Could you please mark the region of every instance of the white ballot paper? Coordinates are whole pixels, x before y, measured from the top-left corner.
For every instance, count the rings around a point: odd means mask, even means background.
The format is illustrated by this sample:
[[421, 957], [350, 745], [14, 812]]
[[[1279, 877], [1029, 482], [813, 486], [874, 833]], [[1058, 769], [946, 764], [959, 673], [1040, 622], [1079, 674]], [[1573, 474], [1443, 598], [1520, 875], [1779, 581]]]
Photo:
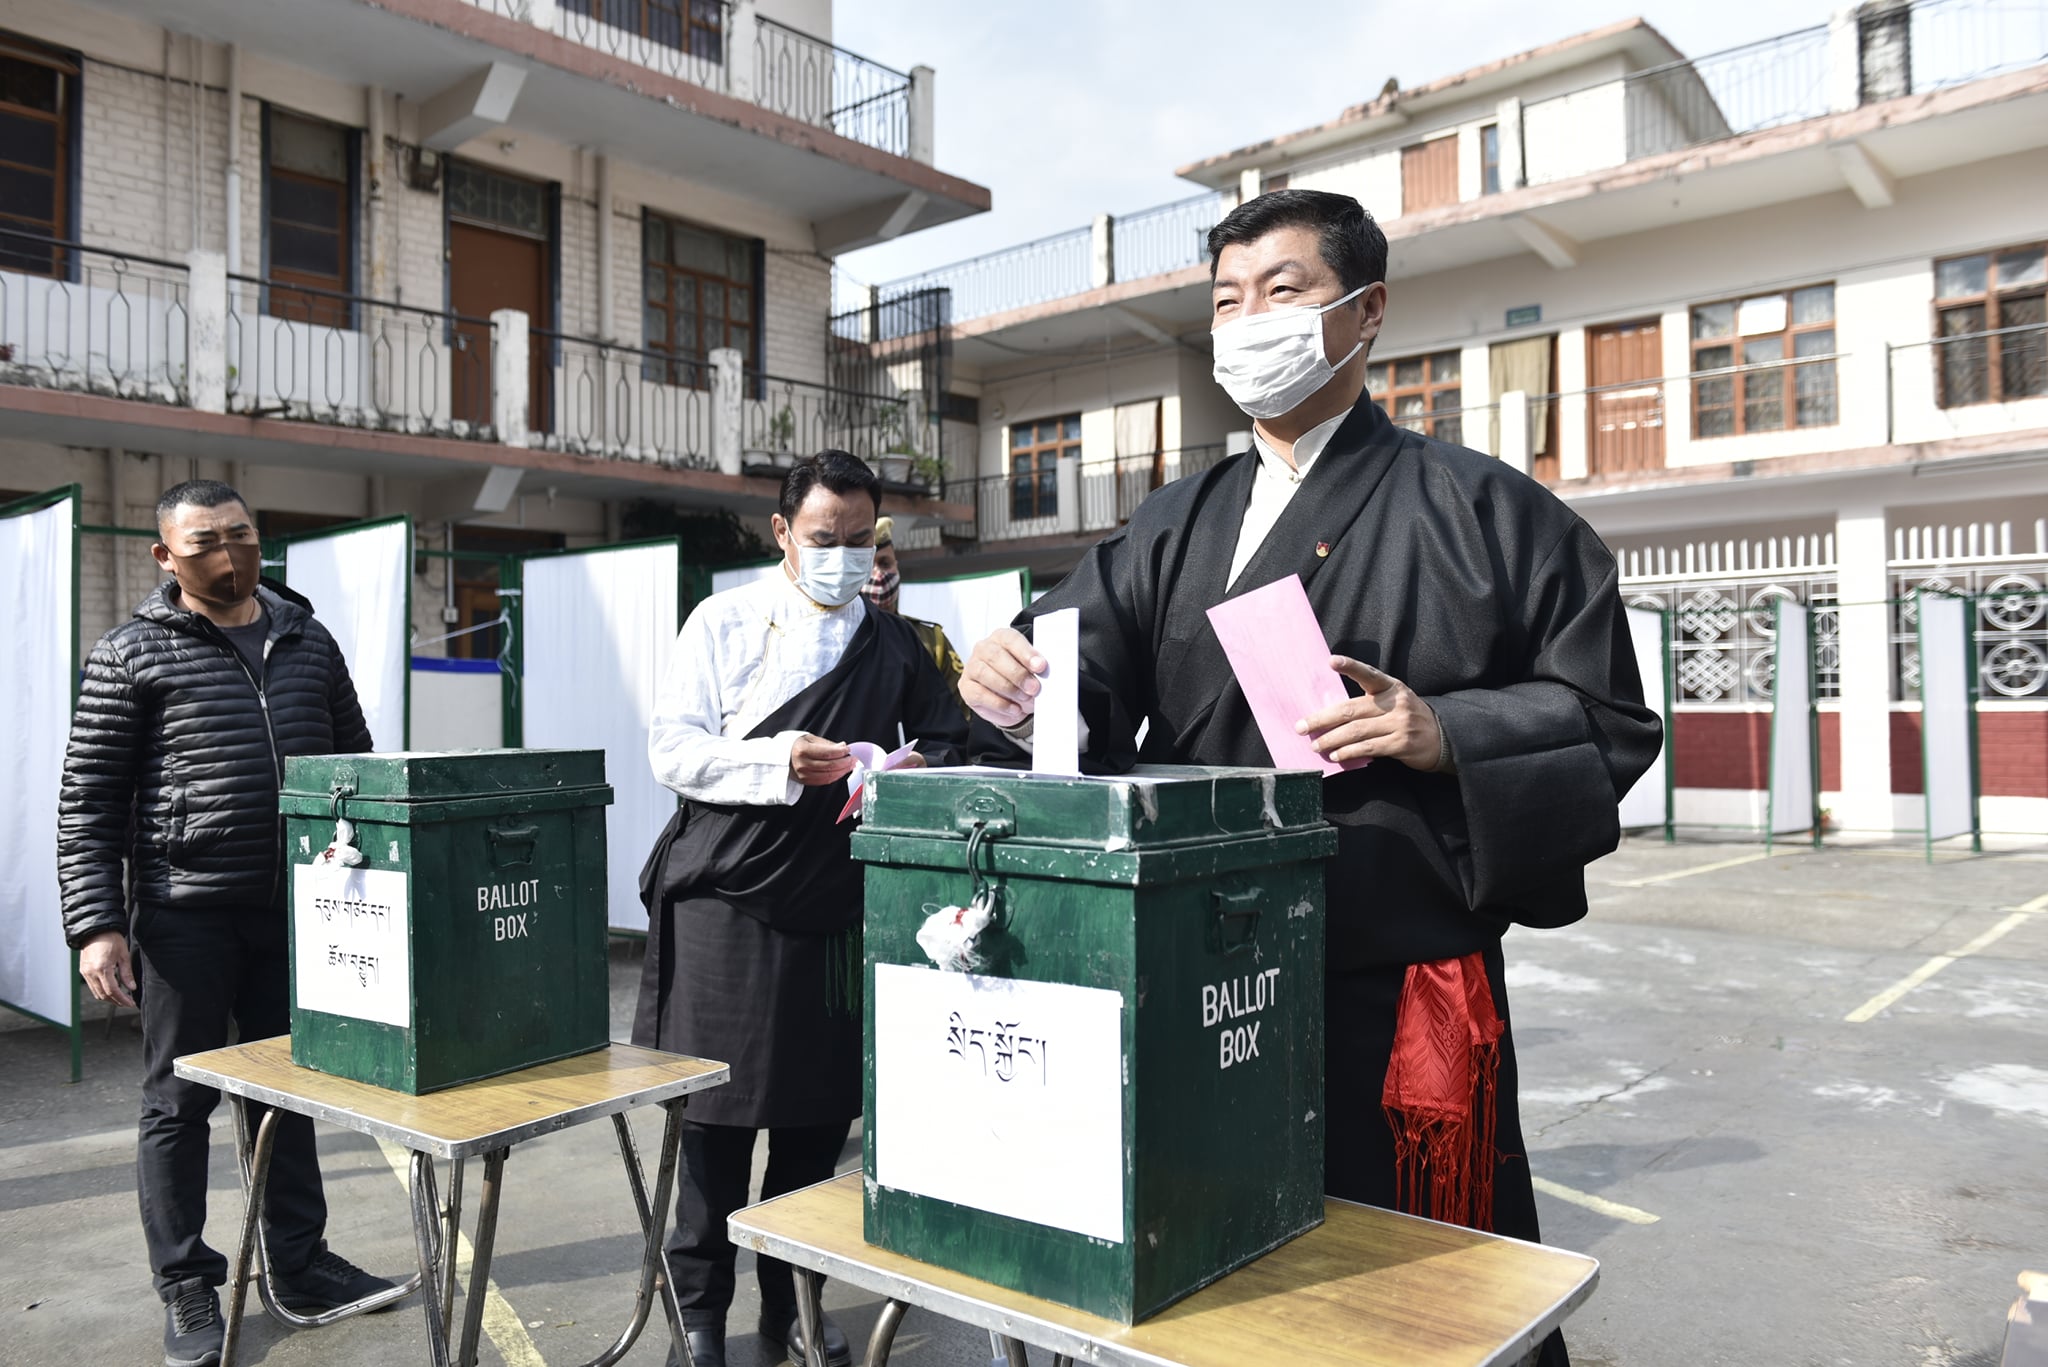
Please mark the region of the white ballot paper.
[[1079, 775], [1078, 648], [1079, 609], [1066, 609], [1038, 616], [1033, 623], [1033, 646], [1049, 667], [1040, 678], [1041, 690], [1036, 699], [1032, 747], [1034, 772], [1059, 775]]

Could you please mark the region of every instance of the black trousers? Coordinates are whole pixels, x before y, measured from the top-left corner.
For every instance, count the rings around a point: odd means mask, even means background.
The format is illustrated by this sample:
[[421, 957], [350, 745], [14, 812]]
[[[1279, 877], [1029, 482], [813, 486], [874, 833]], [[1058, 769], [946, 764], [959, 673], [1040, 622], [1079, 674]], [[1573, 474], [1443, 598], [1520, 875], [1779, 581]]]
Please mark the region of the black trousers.
[[[144, 1077], [137, 1160], [137, 1183], [142, 1222], [157, 1290], [164, 1297], [178, 1283], [196, 1279], [218, 1287], [228, 1279], [227, 1258], [204, 1241], [211, 1116], [220, 1098], [218, 1091], [176, 1078], [171, 1063], [179, 1056], [226, 1046], [231, 1020], [244, 1042], [288, 1033], [290, 1000], [287, 923], [284, 908], [246, 907], [196, 910], [142, 907], [135, 917], [133, 948], [143, 1034]], [[288, 1274], [302, 1270], [319, 1253], [327, 1215], [311, 1120], [302, 1115], [278, 1115], [264, 1209], [264, 1234], [274, 1270]], [[267, 1108], [250, 1106], [250, 1124], [256, 1126]]]
[[[1326, 1191], [1328, 1195], [1389, 1209], [1398, 1209], [1394, 1133], [1381, 1105], [1385, 1076], [1392, 1049], [1399, 997], [1405, 978], [1405, 965], [1373, 967], [1329, 975], [1326, 1002]], [[1500, 1156], [1494, 1183], [1494, 1232], [1534, 1242], [1541, 1242], [1531, 1174], [1519, 1120], [1518, 1077], [1500, 947], [1497, 943], [1485, 952], [1486, 969], [1496, 1009], [1506, 1029], [1501, 1041], [1497, 1088], [1495, 1145]], [[1538, 1361], [1542, 1367], [1569, 1367], [1561, 1331], [1545, 1340]]]
[[[683, 1122], [681, 1133], [676, 1221], [665, 1246], [667, 1266], [685, 1322], [690, 1328], [723, 1326], [735, 1292], [736, 1249], [727, 1236], [727, 1217], [746, 1205], [757, 1129]], [[831, 1178], [851, 1122], [830, 1125], [768, 1129], [769, 1148], [761, 1195], [763, 1201]], [[787, 1264], [764, 1256], [756, 1258], [763, 1317], [778, 1325], [795, 1311], [793, 1273]]]

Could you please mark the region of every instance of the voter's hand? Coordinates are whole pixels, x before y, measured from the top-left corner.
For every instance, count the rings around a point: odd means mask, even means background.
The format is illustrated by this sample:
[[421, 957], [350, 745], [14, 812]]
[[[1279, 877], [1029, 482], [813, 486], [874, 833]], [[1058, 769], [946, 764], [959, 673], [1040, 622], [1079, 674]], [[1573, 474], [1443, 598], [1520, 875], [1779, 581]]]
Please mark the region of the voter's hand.
[[792, 781], [804, 786], [821, 786], [845, 779], [853, 771], [854, 763], [847, 746], [806, 733], [800, 736], [792, 743], [789, 768]]
[[1042, 687], [1037, 676], [1044, 674], [1048, 664], [1022, 633], [1008, 627], [997, 630], [975, 646], [965, 665], [960, 685], [961, 699], [979, 715], [1001, 728], [1016, 728], [1035, 710], [1035, 700]]
[[1331, 656], [1330, 667], [1362, 686], [1365, 696], [1350, 699], [1305, 718], [1296, 724], [1296, 733], [1313, 737], [1313, 749], [1326, 757], [1340, 762], [1357, 758], [1393, 759], [1422, 772], [1436, 771], [1442, 754], [1442, 735], [1434, 712], [1419, 695], [1395, 678], [1374, 667], [1348, 657]]
[[131, 1007], [136, 1005], [132, 995], [136, 985], [126, 934], [118, 930], [105, 932], [88, 941], [79, 952], [79, 972], [95, 999]]

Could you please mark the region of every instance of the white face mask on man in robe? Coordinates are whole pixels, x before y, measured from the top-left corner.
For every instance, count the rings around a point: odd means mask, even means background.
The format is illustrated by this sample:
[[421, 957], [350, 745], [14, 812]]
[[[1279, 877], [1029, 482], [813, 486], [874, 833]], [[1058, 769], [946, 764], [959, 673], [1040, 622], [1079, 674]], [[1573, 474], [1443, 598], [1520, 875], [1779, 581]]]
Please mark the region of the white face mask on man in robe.
[[1213, 377], [1242, 411], [1256, 419], [1274, 419], [1290, 412], [1320, 390], [1365, 346], [1363, 338], [1335, 364], [1326, 359], [1323, 316], [1362, 295], [1369, 286], [1363, 286], [1326, 305], [1281, 307], [1244, 315], [1217, 326], [1211, 334], [1214, 351]]
[[798, 587], [815, 602], [824, 607], [841, 607], [859, 596], [863, 587], [869, 580], [875, 557], [875, 548], [838, 546], [829, 547], [798, 546], [791, 548], [798, 561], [793, 577]]

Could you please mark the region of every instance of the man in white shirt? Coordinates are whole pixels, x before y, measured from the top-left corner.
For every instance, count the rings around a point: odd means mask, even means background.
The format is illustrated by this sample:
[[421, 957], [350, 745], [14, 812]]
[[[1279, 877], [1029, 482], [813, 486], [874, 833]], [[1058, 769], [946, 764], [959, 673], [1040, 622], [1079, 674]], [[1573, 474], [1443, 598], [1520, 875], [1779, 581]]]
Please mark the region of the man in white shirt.
[[[861, 1104], [862, 870], [850, 857], [851, 820], [840, 822], [854, 765], [847, 743], [865, 740], [894, 750], [902, 737], [920, 743], [912, 765], [963, 759], [968, 727], [952, 691], [907, 620], [866, 607], [860, 593], [871, 572], [880, 483], [865, 464], [843, 451], [826, 451], [790, 471], [773, 523], [784, 562], [767, 578], [704, 599], [684, 625], [660, 691], [649, 737], [649, 760], [658, 779], [685, 799], [641, 873], [650, 926], [634, 1042], [730, 1063], [732, 1082], [694, 1099], [683, 1132], [676, 1225], [666, 1253], [696, 1367], [725, 1367], [725, 1321], [734, 1293], [734, 1248], [726, 1236], [726, 1217], [746, 1203], [756, 1133], [770, 1132], [762, 1199], [829, 1178]], [[785, 1264], [761, 1257], [762, 1336], [803, 1361], [791, 1272]], [[827, 1320], [823, 1337], [835, 1367], [851, 1361], [846, 1337]]]

